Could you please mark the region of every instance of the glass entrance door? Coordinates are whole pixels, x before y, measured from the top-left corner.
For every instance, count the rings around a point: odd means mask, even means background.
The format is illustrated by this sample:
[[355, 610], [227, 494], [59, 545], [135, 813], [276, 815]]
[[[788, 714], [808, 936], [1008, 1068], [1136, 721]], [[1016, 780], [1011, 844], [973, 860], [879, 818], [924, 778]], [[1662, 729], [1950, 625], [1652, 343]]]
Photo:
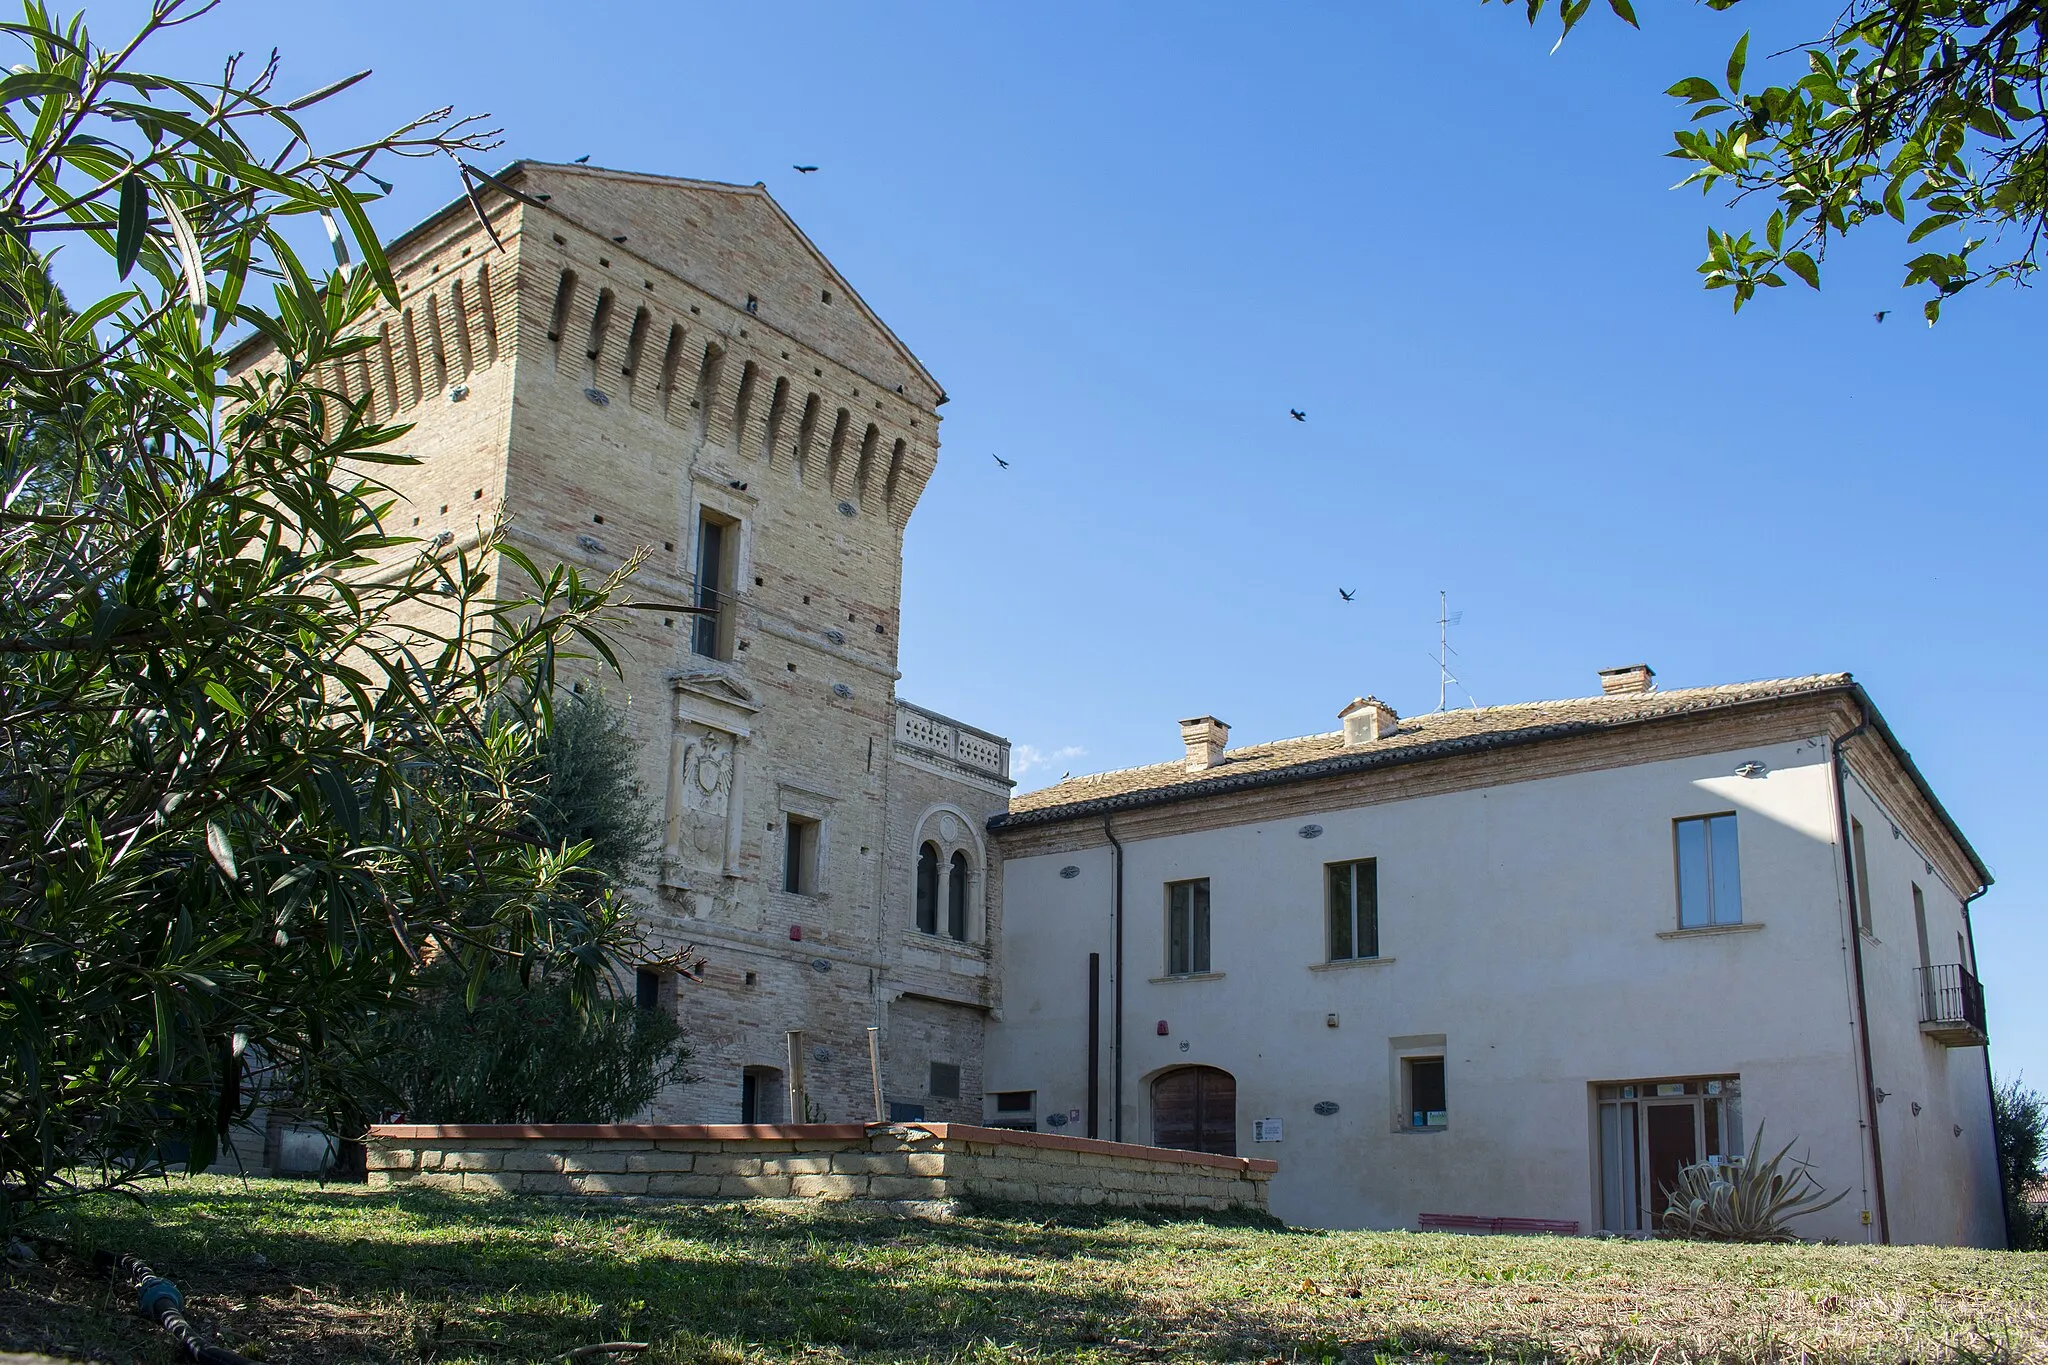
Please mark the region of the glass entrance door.
[[1598, 1086], [1597, 1138], [1601, 1168], [1597, 1190], [1601, 1228], [1617, 1232], [1653, 1232], [1659, 1227], [1680, 1171], [1689, 1164], [1741, 1159], [1740, 1079], [1732, 1076], [1669, 1081], [1644, 1081]]

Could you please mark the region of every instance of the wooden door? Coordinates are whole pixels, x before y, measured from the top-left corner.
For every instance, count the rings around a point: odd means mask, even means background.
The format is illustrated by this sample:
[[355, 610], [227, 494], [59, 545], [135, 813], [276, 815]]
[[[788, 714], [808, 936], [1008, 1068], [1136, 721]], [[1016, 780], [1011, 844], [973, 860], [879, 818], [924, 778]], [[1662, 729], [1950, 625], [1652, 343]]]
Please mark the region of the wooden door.
[[1236, 1155], [1235, 1082], [1231, 1074], [1216, 1068], [1198, 1066], [1174, 1069], [1159, 1077], [1152, 1086], [1153, 1142], [1156, 1146], [1226, 1155]]

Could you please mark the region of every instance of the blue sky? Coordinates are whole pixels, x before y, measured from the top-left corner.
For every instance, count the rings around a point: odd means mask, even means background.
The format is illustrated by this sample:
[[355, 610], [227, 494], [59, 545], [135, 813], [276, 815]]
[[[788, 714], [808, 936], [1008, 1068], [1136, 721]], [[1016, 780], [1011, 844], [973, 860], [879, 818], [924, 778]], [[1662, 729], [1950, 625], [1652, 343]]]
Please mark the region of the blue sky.
[[[516, 155], [767, 185], [947, 388], [942, 460], [906, 541], [902, 693], [1014, 739], [1026, 784], [1173, 756], [1179, 716], [1215, 712], [1241, 742], [1329, 730], [1349, 697], [1373, 691], [1406, 713], [1434, 707], [1437, 591], [1450, 592], [1462, 679], [1481, 703], [1587, 694], [1601, 666], [1647, 660], [1670, 687], [1848, 668], [1862, 680], [2000, 880], [1975, 910], [1998, 1069], [2048, 1087], [2048, 991], [2039, 990], [2048, 845], [2038, 831], [2043, 744], [2041, 297], [2009, 291], [1965, 299], [1930, 331], [1897, 283], [1902, 240], [1880, 228], [1831, 253], [1822, 294], [1794, 285], [1735, 316], [1694, 277], [1706, 226], [1740, 217], [1671, 185], [1683, 172], [1661, 155], [1680, 116], [1659, 92], [1682, 75], [1715, 73], [1747, 23], [1762, 54], [1819, 30], [1833, 3], [1748, 4], [1726, 14], [1646, 0], [1640, 35], [1595, 15], [1558, 50], [1502, 7], [1463, 3], [1245, 5], [680, 4], [657, 0], [299, 5], [233, 0], [165, 45], [182, 69], [233, 48], [283, 48], [289, 87], [376, 67], [328, 126], [352, 133], [442, 104], [494, 114]], [[394, 232], [457, 193], [451, 173], [418, 164], [376, 216]], [[140, 5], [96, 5], [95, 27], [118, 28]]]

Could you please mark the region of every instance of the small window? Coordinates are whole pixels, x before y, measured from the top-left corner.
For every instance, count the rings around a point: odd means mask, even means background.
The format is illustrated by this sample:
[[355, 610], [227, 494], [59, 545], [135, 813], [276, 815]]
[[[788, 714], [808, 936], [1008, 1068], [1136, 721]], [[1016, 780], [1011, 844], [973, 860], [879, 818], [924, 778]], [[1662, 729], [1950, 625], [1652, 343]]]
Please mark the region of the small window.
[[1211, 970], [1210, 934], [1210, 883], [1206, 878], [1168, 884], [1167, 971], [1169, 975], [1205, 974]]
[[961, 1080], [960, 1067], [956, 1064], [933, 1061], [930, 1065], [928, 1093], [934, 1098], [947, 1099], [959, 1099], [961, 1094]]
[[788, 893], [810, 895], [816, 893], [819, 822], [806, 817], [786, 814], [784, 818], [785, 838], [783, 877], [783, 890]]
[[1377, 913], [1376, 859], [1328, 864], [1328, 919], [1329, 929], [1328, 960], [1335, 961], [1375, 958], [1379, 956]]
[[1403, 1060], [1404, 1097], [1409, 1129], [1421, 1131], [1437, 1130], [1447, 1127], [1447, 1104], [1444, 1060], [1440, 1057], [1410, 1057]]
[[1019, 1092], [998, 1092], [995, 1096], [995, 1110], [1000, 1113], [1029, 1113], [1035, 1110], [1035, 1091], [1023, 1091]]
[[969, 877], [968, 861], [964, 852], [954, 851], [949, 863], [947, 898], [947, 935], [957, 941], [966, 941], [968, 934], [967, 916]]
[[1874, 934], [1874, 922], [1864, 827], [1859, 820], [1851, 819], [1852, 860], [1854, 867], [1858, 923], [1865, 934]]
[[659, 1008], [660, 1000], [661, 977], [658, 972], [643, 968], [636, 971], [636, 1005], [639, 1009], [652, 1011]]
[[925, 1105], [891, 1100], [888, 1104], [888, 1115], [890, 1123], [920, 1122], [925, 1119]]
[[780, 1122], [782, 1115], [786, 1091], [781, 1070], [765, 1067], [748, 1067], [743, 1070], [741, 1100], [741, 1122], [747, 1124], [766, 1124]]
[[1736, 816], [1730, 813], [1674, 820], [1680, 928], [1698, 928], [1742, 923]]
[[939, 852], [935, 843], [927, 842], [921, 846], [918, 856], [916, 874], [915, 910], [916, 926], [920, 932], [936, 935], [938, 930], [939, 870]]

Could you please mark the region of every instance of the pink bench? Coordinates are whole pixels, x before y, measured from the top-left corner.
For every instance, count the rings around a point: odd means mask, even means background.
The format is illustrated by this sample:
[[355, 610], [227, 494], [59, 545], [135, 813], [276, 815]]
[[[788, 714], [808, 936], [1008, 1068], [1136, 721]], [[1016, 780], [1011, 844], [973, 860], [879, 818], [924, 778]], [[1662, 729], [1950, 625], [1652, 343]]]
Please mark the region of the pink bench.
[[1577, 1220], [1481, 1216], [1475, 1215], [1423, 1213], [1419, 1217], [1419, 1230], [1498, 1234], [1516, 1234], [1579, 1235], [1580, 1228]]

